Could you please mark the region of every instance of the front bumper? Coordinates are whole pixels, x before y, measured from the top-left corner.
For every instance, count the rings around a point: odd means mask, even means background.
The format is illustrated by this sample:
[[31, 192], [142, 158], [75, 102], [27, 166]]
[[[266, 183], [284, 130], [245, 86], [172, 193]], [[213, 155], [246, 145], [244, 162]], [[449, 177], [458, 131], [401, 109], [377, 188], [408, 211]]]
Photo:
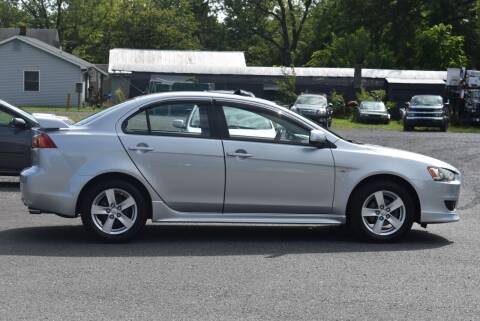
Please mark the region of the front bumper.
[[387, 115], [371, 114], [359, 114], [359, 120], [362, 121], [369, 122], [367, 121], [376, 122], [383, 122], [391, 120], [389, 119], [391, 118]]
[[435, 127], [442, 126], [448, 121], [445, 118], [441, 117], [418, 117], [406, 116], [404, 120], [404, 122], [411, 126]]
[[459, 217], [456, 208], [449, 209], [447, 206], [446, 201], [452, 203], [458, 204], [459, 196], [460, 194], [461, 182], [459, 179], [451, 182], [422, 181], [415, 181], [420, 202], [421, 209], [420, 222], [418, 223], [427, 224], [444, 223], [455, 222], [459, 220]]

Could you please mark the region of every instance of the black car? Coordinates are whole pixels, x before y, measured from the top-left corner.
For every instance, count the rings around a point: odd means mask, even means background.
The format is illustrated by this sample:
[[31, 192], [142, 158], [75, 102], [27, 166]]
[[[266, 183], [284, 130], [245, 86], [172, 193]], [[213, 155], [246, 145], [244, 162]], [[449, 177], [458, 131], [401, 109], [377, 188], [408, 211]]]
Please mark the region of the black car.
[[332, 105], [328, 103], [327, 99], [324, 95], [314, 94], [301, 94], [291, 108], [291, 110], [320, 124], [326, 127], [330, 127], [332, 123], [332, 116], [333, 112]]
[[376, 123], [381, 123], [388, 124], [390, 120], [390, 115], [387, 110], [384, 103], [380, 101], [363, 101], [358, 108], [354, 111], [354, 119], [359, 122]]
[[421, 127], [437, 127], [442, 131], [447, 132], [449, 121], [448, 113], [445, 107], [441, 96], [431, 95], [418, 95], [411, 98], [410, 104], [407, 104], [408, 108], [404, 120], [404, 131], [408, 131], [413, 130], [416, 126]]
[[33, 128], [62, 128], [67, 127], [73, 123], [69, 118], [48, 114], [30, 114], [1, 100], [0, 101], [0, 176], [17, 176], [25, 168], [30, 166], [31, 162], [31, 155]]

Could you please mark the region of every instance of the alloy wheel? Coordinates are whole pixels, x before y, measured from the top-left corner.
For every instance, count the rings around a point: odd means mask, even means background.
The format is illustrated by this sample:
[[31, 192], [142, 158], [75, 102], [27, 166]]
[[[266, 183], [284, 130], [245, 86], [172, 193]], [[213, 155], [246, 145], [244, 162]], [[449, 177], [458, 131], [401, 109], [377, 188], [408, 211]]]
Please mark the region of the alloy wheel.
[[122, 189], [114, 188], [110, 188], [99, 193], [94, 199], [91, 208], [91, 214], [93, 222], [98, 229], [107, 234], [112, 235], [117, 235], [125, 233], [134, 225], [138, 215], [138, 208], [137, 203], [131, 194]]
[[363, 204], [361, 214], [363, 223], [368, 230], [376, 235], [385, 236], [393, 234], [403, 227], [406, 216], [406, 208], [402, 199], [396, 194], [390, 191], [384, 190], [375, 192], [368, 196]]

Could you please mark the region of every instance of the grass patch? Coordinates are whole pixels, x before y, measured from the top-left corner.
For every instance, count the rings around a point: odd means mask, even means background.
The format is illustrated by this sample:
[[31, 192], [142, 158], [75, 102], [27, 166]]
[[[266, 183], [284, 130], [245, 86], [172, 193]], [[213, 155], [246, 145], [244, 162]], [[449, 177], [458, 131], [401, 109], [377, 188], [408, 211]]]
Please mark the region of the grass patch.
[[403, 130], [403, 123], [396, 121], [392, 121], [388, 124], [369, 124], [365, 123], [353, 122], [350, 119], [334, 118], [332, 124], [332, 129], [351, 129], [360, 128], [373, 129], [394, 130], [399, 131]]
[[[350, 119], [334, 118], [332, 125], [332, 129], [354, 129], [358, 128], [375, 129], [389, 130], [398, 131], [403, 131], [403, 123], [400, 121], [392, 121], [388, 124], [372, 124], [353, 122]], [[480, 127], [466, 126], [456, 126], [450, 125], [448, 131], [448, 132], [459, 133], [480, 133]], [[428, 130], [434, 131], [436, 129], [432, 128]]]

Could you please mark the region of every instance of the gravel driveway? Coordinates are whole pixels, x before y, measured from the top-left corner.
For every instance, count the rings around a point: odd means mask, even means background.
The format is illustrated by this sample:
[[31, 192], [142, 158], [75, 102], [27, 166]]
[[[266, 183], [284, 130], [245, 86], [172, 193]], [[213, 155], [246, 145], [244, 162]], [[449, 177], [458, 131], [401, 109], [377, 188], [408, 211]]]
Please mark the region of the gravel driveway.
[[383, 245], [356, 242], [343, 227], [223, 227], [215, 226], [165, 227], [150, 224], [141, 238], [133, 243], [116, 245], [99, 243], [85, 236], [78, 220], [70, 220], [48, 215], [28, 215], [20, 200], [17, 180], [0, 177], [0, 320], [7, 320], [241, 320], [480, 320], [480, 183], [479, 165], [480, 159], [480, 135], [427, 132], [408, 133], [372, 130], [342, 130], [339, 134], [357, 140], [420, 152], [447, 161], [460, 169], [465, 176], [460, 205], [461, 222], [453, 224], [430, 226], [425, 230], [416, 225], [408, 238], [403, 243]]

